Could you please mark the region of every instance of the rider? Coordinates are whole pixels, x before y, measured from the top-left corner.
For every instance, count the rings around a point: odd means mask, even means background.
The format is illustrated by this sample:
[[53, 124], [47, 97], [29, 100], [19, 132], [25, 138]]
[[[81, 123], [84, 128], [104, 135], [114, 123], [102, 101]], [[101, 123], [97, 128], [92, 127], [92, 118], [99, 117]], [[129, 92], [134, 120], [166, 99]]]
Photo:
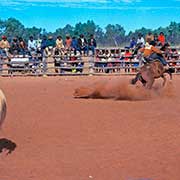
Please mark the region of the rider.
[[155, 60], [153, 59], [158, 59], [165, 67], [166, 68], [168, 69], [169, 68], [168, 64], [164, 58], [161, 50], [155, 47], [156, 45], [155, 41], [151, 41], [150, 43], [146, 42], [145, 47], [144, 47], [139, 50], [142, 54], [143, 52], [143, 55], [145, 59], [147, 62], [150, 61]]

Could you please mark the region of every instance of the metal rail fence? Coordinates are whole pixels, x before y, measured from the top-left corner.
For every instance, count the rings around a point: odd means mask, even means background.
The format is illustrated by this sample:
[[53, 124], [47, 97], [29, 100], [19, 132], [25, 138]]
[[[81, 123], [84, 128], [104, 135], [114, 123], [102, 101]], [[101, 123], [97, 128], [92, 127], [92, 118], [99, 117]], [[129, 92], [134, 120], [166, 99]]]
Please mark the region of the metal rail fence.
[[[111, 55], [105, 54], [98, 54], [102, 49], [96, 49], [96, 55], [94, 56], [83, 57], [81, 56], [68, 57], [64, 58], [64, 56], [59, 55], [53, 56], [49, 56], [37, 57], [33, 59], [29, 56], [9, 57], [0, 57], [0, 76], [41, 76], [45, 75], [49, 76], [60, 75], [107, 75], [111, 74], [116, 75], [132, 75], [136, 73], [141, 65], [141, 63], [136, 56], [124, 56], [124, 49], [107, 49], [112, 52]], [[175, 73], [180, 75], [180, 54], [171, 54], [168, 61], [169, 65], [175, 68]]]

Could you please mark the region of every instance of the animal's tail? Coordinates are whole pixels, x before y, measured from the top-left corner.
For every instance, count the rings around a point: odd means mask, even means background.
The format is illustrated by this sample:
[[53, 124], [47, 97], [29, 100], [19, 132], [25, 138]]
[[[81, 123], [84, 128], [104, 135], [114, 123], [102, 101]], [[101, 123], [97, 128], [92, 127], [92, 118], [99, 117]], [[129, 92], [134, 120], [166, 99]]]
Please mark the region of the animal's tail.
[[170, 67], [169, 69], [165, 70], [166, 71], [164, 72], [169, 74], [171, 81], [172, 79], [172, 73], [175, 73], [175, 69]]

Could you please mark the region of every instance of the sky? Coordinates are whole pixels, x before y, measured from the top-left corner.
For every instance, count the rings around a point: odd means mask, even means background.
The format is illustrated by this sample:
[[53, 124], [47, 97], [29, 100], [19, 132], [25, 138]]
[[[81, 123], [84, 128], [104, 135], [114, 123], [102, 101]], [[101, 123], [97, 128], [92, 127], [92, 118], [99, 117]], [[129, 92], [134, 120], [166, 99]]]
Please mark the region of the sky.
[[79, 22], [87, 22], [87, 20], [92, 20], [98, 25], [103, 28], [109, 24], [119, 24], [123, 26], [127, 33], [136, 29], [143, 27], [155, 29], [159, 27], [165, 27], [169, 25], [171, 21], [180, 22], [180, 0], [0, 0], [0, 18], [4, 20], [8, 18], [13, 17], [19, 20], [26, 27], [30, 27], [34, 26], [44, 28], [48, 31], [54, 32], [57, 28], [61, 28], [68, 24], [74, 25]]

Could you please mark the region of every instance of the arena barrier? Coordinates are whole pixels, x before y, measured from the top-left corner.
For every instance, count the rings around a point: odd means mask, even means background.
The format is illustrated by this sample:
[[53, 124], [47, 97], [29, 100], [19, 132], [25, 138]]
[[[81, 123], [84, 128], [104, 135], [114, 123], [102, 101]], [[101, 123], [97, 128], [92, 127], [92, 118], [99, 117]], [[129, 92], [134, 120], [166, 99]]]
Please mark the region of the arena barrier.
[[[65, 75], [107, 75], [111, 74], [116, 75], [134, 75], [138, 70], [142, 63], [137, 56], [131, 55], [125, 55], [125, 49], [113, 48], [97, 48], [95, 56], [89, 55], [91, 56], [86, 57], [78, 55], [68, 56], [57, 55], [55, 56], [45, 56], [41, 57], [39, 56], [35, 57], [27, 56], [19, 56], [8, 58], [10, 57], [0, 57], [0, 76], [41, 76], [48, 75], [46, 76]], [[171, 53], [168, 57], [168, 61], [169, 65], [175, 68], [175, 73], [180, 74], [180, 53]]]

